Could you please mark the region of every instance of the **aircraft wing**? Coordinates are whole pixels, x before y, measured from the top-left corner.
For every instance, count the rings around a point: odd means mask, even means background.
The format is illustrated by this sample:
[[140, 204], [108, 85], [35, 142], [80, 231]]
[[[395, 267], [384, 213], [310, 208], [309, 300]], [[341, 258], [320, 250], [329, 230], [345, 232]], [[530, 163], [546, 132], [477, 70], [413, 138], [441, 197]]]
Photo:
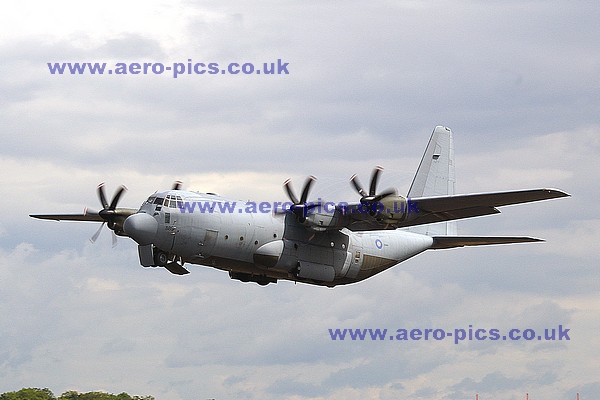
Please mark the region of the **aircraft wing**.
[[476, 207], [496, 207], [557, 198], [570, 196], [568, 193], [555, 189], [529, 189], [524, 190], [501, 192], [495, 192], [472, 194], [431, 197], [424, 197], [411, 199], [417, 206], [420, 211], [431, 212], [439, 212]]
[[74, 221], [105, 222], [98, 213], [86, 213], [82, 214], [33, 214], [29, 216], [31, 217], [41, 219], [61, 221], [61, 220]]
[[[352, 221], [348, 227], [354, 231], [381, 229], [392, 229], [468, 218], [500, 213], [497, 207], [571, 196], [561, 190], [544, 188], [512, 191], [426, 197], [409, 198], [405, 207], [406, 213], [390, 213], [388, 208], [374, 217], [367, 213], [357, 211], [359, 206], [349, 205], [348, 213]], [[382, 199], [382, 203], [386, 205], [386, 199]]]
[[513, 191], [470, 194], [433, 197], [423, 197], [410, 199], [414, 207], [410, 208], [405, 223], [399, 226], [409, 226], [460, 219], [493, 214], [501, 212], [496, 207], [539, 201], [570, 196], [568, 193], [555, 189], [547, 189], [543, 188]]
[[[78, 214], [33, 214], [29, 216], [31, 217], [41, 219], [61, 221], [76, 221], [99, 222], [104, 222], [105, 220], [100, 216], [98, 212], [85, 210], [84, 213]], [[134, 214], [139, 210], [135, 209], [120, 208], [116, 210], [118, 215], [125, 218], [130, 215]]]

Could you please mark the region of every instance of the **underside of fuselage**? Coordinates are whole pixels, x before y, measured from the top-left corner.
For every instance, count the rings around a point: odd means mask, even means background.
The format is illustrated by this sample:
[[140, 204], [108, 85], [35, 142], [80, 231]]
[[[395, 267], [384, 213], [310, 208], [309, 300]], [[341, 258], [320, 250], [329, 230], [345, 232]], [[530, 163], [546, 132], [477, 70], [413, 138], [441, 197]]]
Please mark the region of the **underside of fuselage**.
[[207, 266], [229, 272], [230, 278], [244, 282], [254, 282], [263, 285], [271, 283], [277, 283], [278, 280], [284, 280], [308, 284], [331, 287], [359, 282], [384, 270], [398, 263], [394, 260], [382, 260], [380, 269], [376, 270], [372, 269], [355, 278], [339, 277], [335, 278], [331, 281], [325, 281], [300, 277], [296, 270], [291, 271], [273, 270], [265, 269], [264, 267], [249, 263], [240, 262], [235, 260], [225, 259], [217, 257], [210, 257], [197, 264], [203, 266]]
[[262, 245], [257, 239], [245, 252], [239, 252], [237, 258], [223, 256], [226, 250], [219, 252], [219, 241], [207, 252], [184, 256], [149, 245], [148, 250], [152, 252], [144, 266], [162, 266], [176, 274], [184, 274], [188, 272], [182, 265], [193, 264], [210, 267], [229, 272], [229, 277], [245, 282], [255, 282], [263, 285], [283, 280], [330, 287], [358, 282], [377, 274], [429, 248], [433, 242], [431, 237], [403, 231], [389, 231], [367, 232], [336, 231], [329, 234], [312, 235], [306, 238], [288, 237], [284, 234], [282, 239], [274, 239]]

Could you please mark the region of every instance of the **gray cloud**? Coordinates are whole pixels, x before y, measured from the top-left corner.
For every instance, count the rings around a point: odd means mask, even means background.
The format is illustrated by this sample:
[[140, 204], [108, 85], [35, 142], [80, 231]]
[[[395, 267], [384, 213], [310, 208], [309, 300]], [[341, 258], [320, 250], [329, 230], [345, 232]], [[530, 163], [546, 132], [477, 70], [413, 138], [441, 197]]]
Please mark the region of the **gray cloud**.
[[[16, 30], [6, 28], [0, 46], [3, 73], [0, 78], [1, 192], [6, 203], [0, 228], [0, 382], [0, 392], [31, 386], [49, 387], [56, 392], [73, 389], [154, 394], [158, 399], [209, 398], [469, 398], [475, 390], [490, 397], [519, 397], [529, 388], [535, 397], [595, 393], [599, 384], [593, 372], [597, 355], [597, 243], [600, 231], [595, 174], [599, 169], [598, 7], [584, 2], [458, 2], [424, 4], [417, 2], [346, 3], [343, 9], [326, 3], [252, 5], [234, 2], [182, 2], [166, 8], [152, 3], [142, 10], [122, 9], [118, 16], [98, 8], [102, 24], [81, 9], [56, 5], [56, 12], [71, 13], [71, 22], [40, 34], [35, 25], [49, 26], [49, 16], [18, 7], [1, 17], [29, 21]], [[181, 178], [194, 189], [215, 191], [238, 198], [283, 199], [280, 183], [290, 176], [298, 186], [307, 173], [319, 176], [314, 195], [339, 200], [357, 199], [347, 180], [355, 172], [365, 180], [375, 164], [386, 166], [382, 184], [406, 191], [432, 128], [438, 124], [450, 125], [455, 133], [458, 190], [468, 192], [555, 185], [573, 194], [573, 198], [503, 209], [501, 215], [461, 222], [462, 234], [529, 234], [549, 239], [545, 244], [429, 252], [357, 285], [330, 290], [286, 283], [264, 288], [230, 281], [225, 273], [197, 266], [185, 279], [139, 266], [134, 243], [124, 239], [112, 250], [107, 229], [93, 247], [87, 241], [98, 225], [34, 221], [26, 216], [34, 212], [79, 212], [85, 206], [99, 208], [94, 186], [105, 180], [109, 192], [122, 182], [130, 188], [122, 203], [136, 207], [152, 192]], [[332, 342], [328, 328], [461, 328], [471, 324], [498, 328], [570, 326], [573, 340], [563, 343]], [[186, 62], [188, 58], [201, 62], [289, 62], [289, 76], [61, 76], [49, 74], [46, 62]], [[82, 32], [80, 21], [89, 21], [90, 27]]]

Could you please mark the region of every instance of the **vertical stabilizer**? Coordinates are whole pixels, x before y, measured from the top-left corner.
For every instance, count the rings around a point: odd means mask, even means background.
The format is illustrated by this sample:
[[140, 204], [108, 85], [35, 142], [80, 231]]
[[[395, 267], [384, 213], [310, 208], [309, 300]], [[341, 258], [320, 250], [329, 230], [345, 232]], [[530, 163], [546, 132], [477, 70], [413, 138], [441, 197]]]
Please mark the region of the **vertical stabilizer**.
[[[454, 151], [452, 133], [449, 128], [441, 126], [436, 126], [432, 134], [411, 186], [408, 193], [409, 198], [455, 195], [455, 178]], [[440, 235], [457, 235], [456, 222], [448, 222], [410, 227], [409, 231], [426, 234], [431, 236]]]

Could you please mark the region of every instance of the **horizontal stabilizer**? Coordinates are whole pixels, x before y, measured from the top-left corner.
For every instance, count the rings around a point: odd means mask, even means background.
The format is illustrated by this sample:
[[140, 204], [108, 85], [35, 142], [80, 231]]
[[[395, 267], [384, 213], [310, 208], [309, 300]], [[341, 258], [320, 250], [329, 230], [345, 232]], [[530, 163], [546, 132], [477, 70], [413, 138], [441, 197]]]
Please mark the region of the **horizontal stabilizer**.
[[433, 236], [433, 246], [429, 249], [445, 249], [458, 247], [471, 246], [491, 245], [508, 244], [520, 243], [539, 242], [545, 241], [542, 239], [530, 237], [500, 237], [470, 236]]

